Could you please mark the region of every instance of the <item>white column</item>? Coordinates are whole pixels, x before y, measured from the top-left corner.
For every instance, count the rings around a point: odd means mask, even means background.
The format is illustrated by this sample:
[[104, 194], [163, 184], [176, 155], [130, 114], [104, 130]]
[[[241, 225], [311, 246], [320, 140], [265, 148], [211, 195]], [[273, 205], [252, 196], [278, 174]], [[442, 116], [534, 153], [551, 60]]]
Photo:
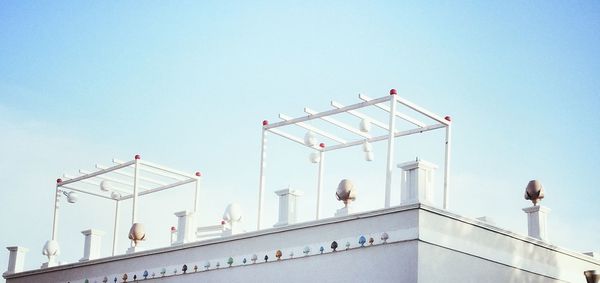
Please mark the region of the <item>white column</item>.
[[416, 203], [422, 203], [432, 205], [433, 203], [433, 173], [437, 166], [429, 162], [419, 160], [398, 164], [398, 168], [402, 168], [401, 195], [401, 204], [404, 205]]
[[391, 192], [393, 171], [394, 151], [395, 129], [395, 120], [397, 105], [396, 94], [390, 94], [391, 97], [390, 102], [389, 132], [388, 140], [387, 157], [386, 176], [385, 199], [385, 208], [390, 207], [391, 203]]
[[445, 152], [444, 175], [444, 201], [443, 208], [445, 209], [449, 209], [449, 204], [450, 182], [450, 161], [451, 139], [451, 127], [449, 124], [446, 128], [445, 147]]
[[320, 155], [319, 162], [318, 180], [317, 189], [317, 198], [316, 217], [317, 221], [320, 217], [321, 211], [321, 195], [323, 183], [324, 162], [324, 151], [320, 151], [319, 154]]
[[539, 205], [535, 206], [523, 208], [523, 212], [527, 213], [528, 219], [528, 235], [531, 237], [536, 238], [543, 241], [548, 241], [547, 226], [547, 216], [551, 210], [549, 208]]
[[102, 236], [106, 233], [102, 231], [95, 229], [89, 229], [80, 232], [85, 236], [84, 247], [84, 253], [83, 257], [79, 261], [81, 262], [95, 259], [100, 258], [101, 250], [101, 244]]
[[113, 257], [116, 253], [117, 243], [118, 237], [117, 239], [118, 229], [119, 217], [118, 219], [119, 213], [119, 202], [121, 201], [116, 200], [115, 203], [115, 212], [114, 223], [113, 232], [112, 251], [112, 255]]
[[263, 126], [261, 142], [260, 170], [259, 190], [258, 211], [257, 226], [257, 230], [260, 230], [261, 226], [262, 214], [262, 208], [264, 201], [265, 179], [264, 173], [264, 169], [266, 166], [265, 161], [266, 157], [266, 153], [267, 133], [264, 127], [268, 124], [267, 120], [263, 121]]
[[138, 185], [139, 165], [139, 158], [136, 154], [134, 168], [133, 189], [133, 194], [132, 215], [132, 225], [136, 223], [137, 219], [137, 209], [138, 189]]
[[192, 242], [195, 240], [195, 235], [196, 227], [194, 219], [195, 213], [192, 211], [181, 211], [173, 214], [178, 217], [177, 237], [176, 241], [171, 244], [173, 245], [177, 245]]
[[25, 258], [26, 254], [29, 250], [29, 249], [22, 247], [16, 246], [12, 246], [10, 247], [6, 247], [9, 252], [9, 257], [8, 268], [6, 272], [2, 275], [6, 275], [16, 273], [23, 271], [24, 267]]
[[197, 212], [199, 209], [199, 205], [200, 205], [199, 201], [200, 189], [200, 176], [201, 176], [200, 172], [196, 172], [195, 174], [198, 178], [195, 182], [195, 186], [194, 205], [194, 212]]
[[278, 227], [296, 223], [297, 219], [297, 198], [303, 195], [303, 192], [298, 190], [294, 190], [290, 188], [285, 189], [274, 192], [279, 198], [279, 218], [278, 222], [273, 227]]

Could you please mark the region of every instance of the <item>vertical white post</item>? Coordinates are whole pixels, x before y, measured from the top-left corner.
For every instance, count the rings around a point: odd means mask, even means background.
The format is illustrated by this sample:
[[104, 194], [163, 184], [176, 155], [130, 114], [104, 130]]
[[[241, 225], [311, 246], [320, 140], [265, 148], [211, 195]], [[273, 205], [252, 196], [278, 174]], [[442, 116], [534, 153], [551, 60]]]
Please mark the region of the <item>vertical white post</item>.
[[115, 210], [114, 225], [113, 232], [112, 251], [112, 256], [114, 256], [116, 252], [117, 242], [118, 226], [119, 204], [119, 200], [116, 200], [115, 203]]
[[528, 219], [528, 235], [531, 237], [536, 238], [543, 241], [548, 241], [547, 224], [547, 216], [551, 210], [547, 207], [539, 205], [533, 205], [535, 206], [524, 208], [523, 211], [527, 213]]
[[316, 209], [316, 217], [317, 221], [320, 217], [321, 211], [321, 195], [323, 183], [324, 160], [324, 151], [320, 151], [319, 169], [318, 174], [317, 198]]
[[387, 156], [386, 178], [385, 197], [385, 206], [386, 208], [390, 207], [391, 201], [392, 176], [394, 164], [393, 165], [394, 153], [395, 127], [395, 120], [397, 105], [396, 94], [390, 93], [390, 106], [389, 129]]
[[95, 229], [89, 229], [80, 232], [85, 236], [84, 247], [84, 253], [83, 257], [79, 260], [80, 262], [87, 261], [95, 259], [100, 258], [101, 252], [101, 239], [105, 232]]
[[[194, 206], [194, 213], [198, 213], [197, 212], [199, 209], [199, 202], [200, 184], [200, 178], [198, 178], [195, 182], [195, 187]], [[200, 172], [196, 172], [196, 176], [200, 176]]]
[[451, 127], [449, 124], [446, 128], [445, 149], [445, 153], [444, 176], [444, 203], [443, 208], [448, 210], [449, 206], [449, 200], [450, 184], [449, 186], [450, 178], [450, 168], [451, 134]]
[[[59, 203], [60, 199], [60, 192], [61, 194], [58, 184], [56, 187], [54, 202], [53, 224], [52, 227], [52, 236], [51, 238], [53, 241], [56, 240], [58, 224]], [[59, 183], [59, 180], [57, 180], [57, 183]]]
[[[261, 226], [262, 212], [262, 208], [264, 200], [265, 180], [264, 172], [266, 155], [266, 148], [267, 136], [266, 129], [263, 127], [262, 133], [261, 144], [260, 170], [259, 190], [258, 211], [257, 226], [257, 230], [260, 230]], [[263, 123], [264, 126], [267, 125], [266, 119]]]
[[[134, 169], [133, 189], [133, 193], [132, 214], [132, 227], [137, 221], [137, 210], [138, 188], [138, 184], [139, 166], [139, 162], [140, 156], [136, 154], [135, 158]], [[131, 248], [133, 249], [135, 248], [135, 244], [133, 240], [131, 240], [130, 243]]]
[[30, 251], [26, 248], [17, 246], [12, 246], [10, 247], [6, 247], [9, 252], [9, 257], [8, 268], [6, 272], [5, 271], [3, 275], [13, 274], [14, 273], [22, 272], [24, 268], [25, 256], [28, 251]]

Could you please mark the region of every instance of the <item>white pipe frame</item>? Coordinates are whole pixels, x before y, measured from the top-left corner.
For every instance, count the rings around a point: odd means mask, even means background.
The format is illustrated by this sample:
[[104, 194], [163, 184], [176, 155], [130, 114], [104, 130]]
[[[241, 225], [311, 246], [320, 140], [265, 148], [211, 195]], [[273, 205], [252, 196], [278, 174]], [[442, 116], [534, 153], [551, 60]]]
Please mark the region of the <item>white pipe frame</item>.
[[[320, 218], [320, 195], [322, 187], [324, 152], [361, 145], [366, 141], [370, 143], [384, 140], [388, 140], [388, 152], [386, 170], [385, 207], [390, 207], [394, 157], [394, 140], [398, 137], [421, 133], [442, 128], [446, 128], [444, 167], [444, 209], [448, 209], [449, 205], [450, 175], [450, 158], [451, 122], [395, 94], [375, 99], [370, 98], [360, 93], [358, 98], [364, 102], [346, 106], [332, 100], [330, 105], [336, 109], [321, 112], [317, 112], [307, 108], [303, 109], [309, 116], [293, 118], [280, 113], [279, 117], [284, 121], [263, 125], [262, 132], [260, 171], [259, 197], [257, 229], [260, 229], [260, 224], [262, 217], [263, 198], [265, 186], [265, 178], [264, 174], [266, 141], [265, 137], [268, 131], [299, 144], [319, 151], [320, 155], [317, 194], [316, 219]], [[306, 145], [302, 139], [277, 129], [289, 125], [296, 125], [320, 135], [331, 139], [339, 143], [322, 148]], [[362, 119], [367, 119], [374, 125], [387, 131], [389, 134], [373, 137], [357, 129], [327, 116], [340, 113], [347, 113]], [[348, 142], [331, 134], [304, 123], [315, 119], [321, 119], [362, 137], [360, 140]], [[374, 106], [390, 113], [389, 121], [387, 125], [356, 110], [368, 106]], [[396, 111], [398, 102], [399, 103], [439, 123], [428, 125], [405, 114]], [[402, 131], [395, 131], [396, 117], [419, 127]], [[390, 100], [390, 106], [379, 105]]]

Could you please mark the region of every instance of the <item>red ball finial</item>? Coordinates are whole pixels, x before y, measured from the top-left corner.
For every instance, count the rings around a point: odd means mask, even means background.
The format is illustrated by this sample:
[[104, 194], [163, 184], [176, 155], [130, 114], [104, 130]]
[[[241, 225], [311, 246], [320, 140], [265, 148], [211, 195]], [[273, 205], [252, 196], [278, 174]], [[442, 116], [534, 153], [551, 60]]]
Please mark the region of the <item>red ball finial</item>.
[[201, 174], [198, 170], [196, 173], [195, 171], [195, 176], [196, 176], [200, 177], [201, 175]]
[[396, 95], [397, 94], [397, 90], [395, 89], [391, 89], [389, 93], [391, 94], [389, 95]]
[[263, 120], [262, 123], [263, 126], [265, 126], [269, 124], [268, 120]]
[[137, 160], [141, 159], [141, 156], [138, 154], [137, 154], [133, 157]]
[[221, 223], [221, 225], [224, 225], [226, 223], [225, 220], [222, 220]]
[[170, 232], [175, 232], [177, 229], [173, 226], [171, 226], [170, 230], [172, 231]]
[[323, 147], [324, 149], [325, 145], [324, 143], [320, 143], [319, 145], [322, 149]]
[[443, 118], [449, 122], [451, 122], [451, 117], [449, 116], [445, 116], [445, 118]]
[[57, 180], [56, 178], [56, 182], [57, 184], [62, 182], [62, 179], [58, 178]]

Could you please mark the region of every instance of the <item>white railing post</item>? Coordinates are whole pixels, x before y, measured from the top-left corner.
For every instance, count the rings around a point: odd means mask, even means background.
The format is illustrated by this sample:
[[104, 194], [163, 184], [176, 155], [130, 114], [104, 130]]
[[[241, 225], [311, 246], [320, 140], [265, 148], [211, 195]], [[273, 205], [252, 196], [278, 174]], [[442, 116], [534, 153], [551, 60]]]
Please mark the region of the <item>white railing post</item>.
[[267, 133], [265, 128], [268, 124], [268, 120], [264, 120], [263, 123], [261, 142], [260, 170], [260, 173], [258, 203], [257, 230], [260, 230], [261, 226], [262, 214], [262, 209], [264, 201], [265, 180], [264, 171], [265, 165], [266, 153]]
[[[446, 127], [445, 148], [445, 152], [444, 175], [444, 202], [443, 209], [449, 209], [450, 178], [450, 167], [451, 135], [451, 126], [450, 124]], [[451, 121], [450, 115], [444, 118], [449, 122]]]
[[394, 151], [395, 129], [395, 121], [397, 105], [396, 95], [396, 90], [392, 89], [390, 92], [390, 108], [389, 127], [389, 131], [387, 153], [386, 179], [385, 194], [385, 208], [390, 207], [391, 203], [391, 192], [394, 161]]
[[8, 268], [6, 272], [4, 272], [4, 275], [6, 275], [20, 272], [24, 270], [24, 265], [26, 253], [30, 250], [28, 249], [23, 247], [17, 246], [12, 246], [10, 247], [6, 247], [9, 251], [9, 255]]
[[[317, 192], [316, 213], [316, 217], [317, 221], [320, 217], [321, 213], [321, 196], [323, 184], [324, 159], [324, 151], [320, 151], [319, 154], [320, 155], [319, 162]], [[322, 149], [324, 148], [324, 144], [321, 143], [320, 145]]]
[[95, 259], [100, 258], [101, 250], [101, 239], [105, 232], [95, 229], [89, 229], [80, 232], [85, 236], [84, 245], [84, 253], [83, 257], [79, 260], [80, 262], [87, 261]]
[[116, 253], [117, 243], [118, 239], [117, 236], [118, 232], [119, 214], [119, 200], [115, 200], [115, 214], [114, 221], [113, 234], [112, 247], [112, 251], [111, 255], [114, 256]]

